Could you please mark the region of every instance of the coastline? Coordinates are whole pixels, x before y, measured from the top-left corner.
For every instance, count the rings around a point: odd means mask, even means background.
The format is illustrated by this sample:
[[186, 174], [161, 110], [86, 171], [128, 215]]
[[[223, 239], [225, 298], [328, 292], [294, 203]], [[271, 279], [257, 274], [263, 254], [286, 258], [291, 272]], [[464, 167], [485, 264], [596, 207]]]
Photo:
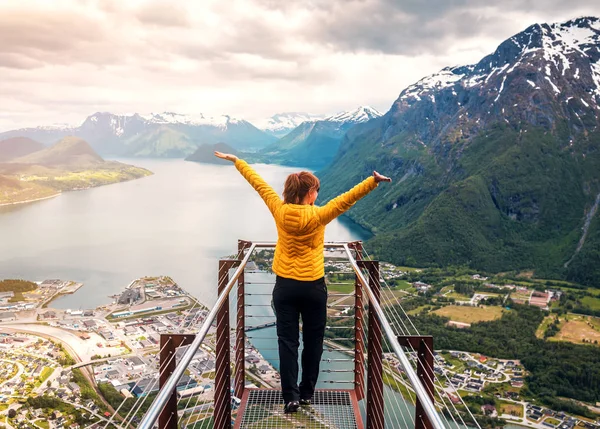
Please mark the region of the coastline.
[[64, 192], [82, 191], [103, 186], [127, 182], [134, 180], [140, 179], [151, 176], [154, 174], [152, 171], [139, 167], [126, 165], [128, 166], [137, 168], [144, 171], [145, 173], [138, 177], [127, 178], [113, 182], [103, 183], [76, 188], [64, 190], [59, 190], [54, 194], [48, 196], [20, 201], [11, 202], [5, 203], [0, 203], [0, 207], [7, 206], [30, 203], [56, 197], [60, 195]]
[[22, 204], [24, 204], [34, 202], [48, 199], [56, 197], [62, 194], [61, 190], [55, 194], [43, 197], [32, 199], [21, 201], [12, 202], [6, 203], [0, 203], [0, 207], [7, 206]]

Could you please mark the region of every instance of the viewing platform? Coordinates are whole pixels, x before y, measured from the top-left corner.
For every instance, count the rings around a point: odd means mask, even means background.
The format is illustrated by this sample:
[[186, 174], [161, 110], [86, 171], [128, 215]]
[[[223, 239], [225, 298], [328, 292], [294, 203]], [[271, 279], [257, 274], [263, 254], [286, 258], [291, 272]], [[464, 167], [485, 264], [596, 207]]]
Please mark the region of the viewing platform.
[[[479, 426], [456, 392], [451, 393], [434, 370], [433, 337], [420, 335], [381, 275], [378, 262], [370, 259], [359, 242], [325, 243], [326, 258], [334, 255], [336, 268], [348, 267], [344, 275], [353, 275], [353, 291], [329, 294], [326, 339], [317, 389], [310, 405], [301, 407], [297, 412], [286, 414], [280, 389], [256, 388], [248, 380], [261, 378], [255, 365], [247, 367], [252, 360], [247, 350], [255, 349], [250, 340], [269, 341], [269, 348], [256, 347], [261, 351], [276, 351], [275, 317], [270, 303], [273, 283], [265, 282], [263, 275], [255, 281], [247, 265], [255, 249], [274, 249], [274, 243], [259, 243], [239, 241], [237, 257], [219, 260], [218, 285], [218, 299], [196, 334], [162, 334], [160, 344], [160, 371], [158, 379], [159, 392], [137, 427], [144, 429], [155, 427], [162, 429], [285, 429], [289, 428], [318, 429], [373, 429], [396, 428], [439, 429], [468, 425]], [[187, 386], [181, 386], [181, 382], [199, 350], [206, 347], [206, 336], [216, 325], [216, 331], [209, 344], [215, 355], [214, 401], [199, 401], [198, 397], [176, 394]], [[266, 359], [278, 366], [278, 356], [273, 354]], [[122, 427], [130, 423], [126, 417]]]

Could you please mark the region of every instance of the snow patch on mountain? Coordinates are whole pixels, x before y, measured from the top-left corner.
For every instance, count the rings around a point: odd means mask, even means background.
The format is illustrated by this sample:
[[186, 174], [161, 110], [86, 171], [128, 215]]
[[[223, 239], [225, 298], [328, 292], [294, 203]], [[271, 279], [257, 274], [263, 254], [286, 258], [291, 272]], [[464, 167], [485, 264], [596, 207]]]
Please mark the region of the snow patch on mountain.
[[432, 91], [437, 91], [453, 85], [464, 77], [467, 71], [471, 71], [471, 69], [466, 69], [462, 67], [446, 67], [438, 73], [428, 76], [409, 86], [400, 94], [400, 99], [406, 99], [410, 97], [420, 101], [421, 97], [420, 96]]
[[[530, 64], [537, 59], [542, 60], [542, 69], [545, 74], [545, 78], [553, 92], [560, 94], [560, 90], [556, 84], [556, 78], [567, 73], [577, 79], [581, 76], [579, 67], [574, 67], [575, 57], [584, 58], [590, 63], [590, 72], [595, 85], [589, 92], [600, 96], [600, 60], [594, 61], [600, 54], [600, 19], [595, 17], [584, 17], [562, 23], [548, 24], [534, 24], [523, 32], [512, 37], [498, 47], [495, 53], [481, 60], [478, 64], [455, 67], [446, 67], [439, 72], [424, 78], [409, 86], [401, 92], [399, 100], [406, 102], [410, 105], [425, 99], [435, 102], [435, 95], [446, 88], [452, 88], [451, 95], [456, 96], [460, 88], [469, 89], [486, 85], [491, 78], [498, 79], [498, 86], [494, 102], [498, 100], [503, 90], [507, 76], [524, 64]], [[538, 89], [534, 82], [527, 80], [533, 88]]]
[[356, 123], [365, 122], [383, 115], [380, 112], [373, 108], [369, 106], [361, 106], [351, 111], [342, 112], [325, 118], [324, 121], [337, 122], [347, 122]]
[[150, 123], [161, 124], [179, 124], [195, 126], [205, 125], [218, 127], [222, 128], [226, 128], [228, 124], [235, 124], [241, 122], [241, 121], [228, 115], [222, 115], [215, 117], [206, 116], [201, 113], [195, 115], [181, 114], [173, 112], [164, 112], [160, 113], [154, 113], [139, 115], [145, 120]]
[[253, 123], [262, 130], [274, 133], [282, 132], [293, 129], [305, 122], [312, 122], [321, 120], [326, 116], [312, 114], [301, 112], [285, 112], [276, 114], [269, 118], [262, 120], [258, 120]]

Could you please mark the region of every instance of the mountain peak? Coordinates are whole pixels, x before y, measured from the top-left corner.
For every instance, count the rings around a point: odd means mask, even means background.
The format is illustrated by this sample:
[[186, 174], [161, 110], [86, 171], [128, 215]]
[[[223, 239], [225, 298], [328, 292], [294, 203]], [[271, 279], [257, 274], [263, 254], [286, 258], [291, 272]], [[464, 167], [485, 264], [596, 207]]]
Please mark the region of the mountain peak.
[[277, 137], [281, 137], [294, 129], [298, 126], [305, 122], [312, 122], [321, 120], [326, 116], [300, 112], [281, 112], [283, 113], [278, 113], [267, 119], [261, 120], [255, 122], [258, 128], [268, 133]]
[[339, 113], [328, 117], [324, 119], [325, 121], [336, 122], [351, 122], [355, 123], [364, 122], [382, 116], [382, 114], [375, 109], [369, 106], [360, 106], [353, 110]]
[[[526, 123], [551, 129], [558, 118], [570, 118], [570, 125], [573, 131], [594, 130], [599, 124], [597, 112], [600, 108], [600, 19], [593, 17], [582, 17], [561, 23], [532, 25], [501, 43], [495, 51], [480, 60], [477, 64], [445, 68], [405, 88], [392, 108], [392, 117], [401, 119], [397, 127], [419, 128], [420, 140], [425, 141], [442, 129], [457, 128], [462, 135], [470, 135], [491, 122], [498, 121], [516, 125]], [[428, 124], [423, 126], [423, 118]]]
[[54, 166], [58, 165], [65, 166], [78, 166], [94, 164], [104, 161], [86, 141], [80, 138], [72, 136], [69, 136], [62, 139], [53, 146], [37, 151], [25, 156], [10, 161], [16, 163], [49, 165]]

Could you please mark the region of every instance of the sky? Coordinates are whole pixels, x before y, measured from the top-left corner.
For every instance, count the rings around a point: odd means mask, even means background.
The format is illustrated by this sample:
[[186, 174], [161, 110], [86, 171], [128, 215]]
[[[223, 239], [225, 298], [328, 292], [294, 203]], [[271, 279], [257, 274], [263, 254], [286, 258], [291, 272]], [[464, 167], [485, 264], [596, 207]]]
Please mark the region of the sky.
[[100, 110], [121, 114], [171, 111], [185, 114], [214, 116], [226, 114], [258, 124], [274, 114], [284, 112], [305, 112], [315, 114], [333, 114], [367, 104], [385, 113], [405, 87], [447, 66], [470, 64], [493, 52], [502, 41], [536, 23], [565, 21], [581, 16], [600, 16], [600, 1], [592, 0], [326, 0], [1, 0], [0, 8], [0, 131], [24, 127], [62, 123], [78, 125], [89, 115]]

